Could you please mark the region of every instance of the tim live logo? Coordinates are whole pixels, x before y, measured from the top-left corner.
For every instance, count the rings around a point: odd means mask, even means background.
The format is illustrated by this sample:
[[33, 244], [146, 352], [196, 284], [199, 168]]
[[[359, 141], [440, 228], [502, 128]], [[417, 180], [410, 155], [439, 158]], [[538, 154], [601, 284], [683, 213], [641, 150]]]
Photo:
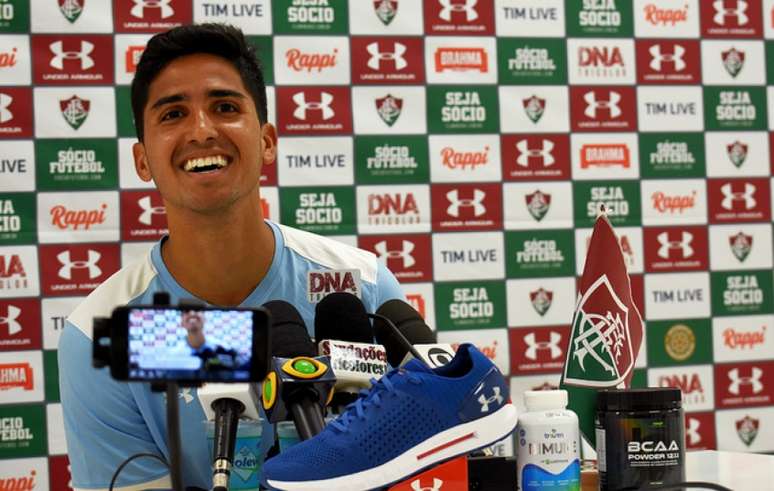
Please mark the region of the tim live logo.
[[355, 269], [349, 270], [333, 270], [309, 271], [307, 275], [307, 283], [308, 301], [311, 303], [316, 303], [329, 294], [335, 292], [347, 292], [355, 295], [361, 299], [361, 294], [360, 271]]

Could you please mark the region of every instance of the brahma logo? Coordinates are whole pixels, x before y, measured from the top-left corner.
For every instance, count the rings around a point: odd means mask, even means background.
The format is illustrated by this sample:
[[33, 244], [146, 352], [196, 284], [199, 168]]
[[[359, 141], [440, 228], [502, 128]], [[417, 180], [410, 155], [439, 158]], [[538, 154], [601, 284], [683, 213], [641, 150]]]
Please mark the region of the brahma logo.
[[770, 201], [770, 191], [768, 179], [729, 180], [717, 179], [708, 180], [708, 191], [710, 207], [710, 223], [748, 221], [769, 221], [771, 216]]
[[58, 0], [58, 4], [60, 13], [64, 16], [66, 20], [72, 24], [75, 23], [82, 13], [83, 11], [83, 4], [85, 0]]
[[115, 32], [157, 32], [165, 30], [181, 25], [191, 23], [193, 19], [191, 3], [178, 0], [127, 0], [114, 2]]
[[277, 107], [285, 107], [289, 110], [279, 111], [277, 115], [280, 131], [288, 134], [309, 133], [323, 134], [352, 133], [351, 111], [347, 108], [351, 106], [349, 89], [342, 87], [308, 88], [278, 87], [277, 92]]
[[346, 270], [312, 270], [307, 273], [307, 298], [310, 303], [317, 303], [328, 294], [335, 292], [345, 292], [353, 294], [360, 298], [362, 293], [360, 270], [354, 269]]
[[468, 170], [473, 170], [480, 166], [484, 166], [489, 164], [489, 156], [490, 146], [485, 146], [482, 151], [478, 152], [474, 151], [457, 151], [452, 147], [444, 147], [440, 152], [443, 166], [449, 169], [456, 170], [458, 169], [463, 171]]
[[68, 125], [77, 131], [85, 121], [89, 114], [90, 108], [90, 101], [74, 95], [70, 98], [65, 100], [59, 100], [59, 105], [61, 113]]
[[631, 164], [630, 152], [627, 144], [590, 144], [581, 146], [581, 169], [598, 166], [603, 167], [619, 166], [625, 168], [629, 168]]
[[553, 291], [546, 290], [541, 287], [539, 289], [529, 293], [530, 302], [535, 310], [540, 316], [544, 316], [551, 307], [553, 300]]
[[635, 92], [633, 87], [616, 87], [615, 89], [597, 88], [571, 87], [572, 121], [573, 130], [578, 131], [629, 131], [636, 129]]
[[721, 56], [723, 65], [726, 70], [732, 78], [736, 78], [744, 66], [745, 58], [745, 52], [736, 49], [733, 47], [728, 50], [721, 52]]
[[315, 52], [309, 53], [303, 52], [297, 48], [293, 48], [286, 51], [285, 55], [287, 67], [296, 72], [304, 72], [309, 73], [314, 72], [319, 73], [329, 68], [335, 68], [338, 64], [337, 58], [338, 50], [334, 48], [330, 53], [319, 53]]
[[700, 46], [698, 41], [692, 40], [669, 41], [665, 40], [638, 40], [636, 47], [638, 60], [638, 82], [644, 84], [658, 84], [666, 82], [678, 84], [696, 84], [701, 82], [698, 59], [700, 61]]
[[406, 297], [408, 303], [419, 313], [422, 318], [426, 318], [426, 303], [423, 295], [418, 293], [414, 294], [407, 294]]
[[48, 295], [86, 295], [120, 268], [120, 252], [118, 244], [92, 244], [90, 245], [68, 245], [41, 246], [40, 262], [44, 293]]
[[536, 189], [533, 193], [525, 195], [525, 200], [528, 212], [538, 222], [542, 220], [549, 211], [551, 203], [551, 195]]
[[387, 40], [383, 38], [358, 36], [351, 38], [352, 62], [352, 73], [353, 83], [372, 84], [411, 84], [424, 83], [423, 48], [421, 39], [408, 37], [391, 38]]
[[405, 235], [401, 236], [383, 235], [360, 235], [358, 239], [358, 247], [374, 252], [379, 260], [389, 268], [401, 282], [432, 281], [432, 263], [430, 235]]
[[709, 37], [762, 37], [762, 20], [761, 3], [748, 0], [713, 0], [705, 2], [708, 4], [701, 9], [703, 35]]
[[432, 204], [431, 209], [433, 226], [438, 230], [491, 230], [501, 227], [502, 221], [502, 201], [501, 186], [493, 184], [457, 185], [446, 185], [438, 184], [432, 186]]
[[494, 14], [492, 2], [480, 2], [476, 0], [434, 0], [424, 2], [425, 33], [430, 34], [446, 34], [451, 35], [460, 34], [494, 35]]
[[403, 105], [403, 99], [387, 94], [386, 96], [376, 99], [375, 102], [376, 110], [380, 118], [389, 126], [393, 126], [398, 119], [401, 113]]
[[735, 421], [735, 425], [738, 437], [748, 448], [754, 442], [758, 434], [760, 426], [760, 420], [746, 415], [745, 417], [739, 420]]
[[749, 235], [746, 235], [741, 231], [734, 235], [733, 235], [728, 238], [731, 251], [734, 256], [740, 262], [744, 262], [752, 249], [753, 241], [753, 237]]
[[488, 57], [485, 49], [476, 47], [465, 48], [463, 47], [441, 47], [436, 49], [434, 56], [435, 68], [435, 72], [442, 72], [447, 70], [460, 71], [477, 71], [481, 73], [488, 73]]
[[648, 272], [667, 271], [686, 271], [706, 269], [708, 264], [707, 237], [706, 227], [670, 227], [668, 228], [648, 228], [644, 229], [646, 269]]
[[0, 364], [0, 391], [19, 389], [26, 391], [30, 391], [34, 390], [33, 367], [28, 363], [17, 363], [5, 364]]
[[156, 191], [125, 191], [121, 193], [121, 204], [122, 240], [127, 241], [148, 240], [157, 240], [168, 233], [166, 213], [160, 194]]

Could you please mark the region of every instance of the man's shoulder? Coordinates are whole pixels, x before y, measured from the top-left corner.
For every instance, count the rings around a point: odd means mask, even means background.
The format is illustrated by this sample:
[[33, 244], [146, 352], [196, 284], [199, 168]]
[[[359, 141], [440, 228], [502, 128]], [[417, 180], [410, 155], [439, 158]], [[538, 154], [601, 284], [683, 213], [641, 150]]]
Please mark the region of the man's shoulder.
[[339, 241], [284, 225], [275, 223], [282, 236], [285, 248], [298, 257], [328, 269], [337, 270], [358, 269], [361, 275], [361, 279], [370, 283], [377, 283], [378, 263], [376, 256], [371, 252], [351, 246]]
[[147, 292], [152, 282], [157, 276], [157, 272], [153, 265], [149, 251], [143, 255], [119, 270], [102, 283], [85, 298], [68, 317], [68, 320], [90, 338], [92, 333], [92, 323], [94, 317], [109, 317], [116, 306], [124, 305]]

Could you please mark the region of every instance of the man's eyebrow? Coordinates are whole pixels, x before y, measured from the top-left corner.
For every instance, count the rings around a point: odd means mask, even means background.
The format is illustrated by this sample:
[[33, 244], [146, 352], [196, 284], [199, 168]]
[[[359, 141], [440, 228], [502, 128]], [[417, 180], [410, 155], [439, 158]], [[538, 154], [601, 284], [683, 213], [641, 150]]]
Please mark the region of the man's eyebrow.
[[240, 92], [229, 89], [214, 89], [207, 92], [207, 96], [211, 98], [230, 97], [242, 98], [243, 100], [247, 96]]
[[165, 96], [160, 98], [151, 106], [151, 110], [157, 109], [164, 105], [179, 102], [188, 98], [181, 94], [172, 94], [174, 95]]

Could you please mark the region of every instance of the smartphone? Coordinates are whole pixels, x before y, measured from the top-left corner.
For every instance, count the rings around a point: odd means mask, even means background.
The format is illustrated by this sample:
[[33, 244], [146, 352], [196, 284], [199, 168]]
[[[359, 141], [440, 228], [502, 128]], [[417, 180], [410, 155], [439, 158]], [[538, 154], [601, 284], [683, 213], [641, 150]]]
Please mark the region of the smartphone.
[[110, 320], [110, 367], [112, 377], [118, 380], [160, 382], [170, 381], [195, 383], [202, 382], [258, 382], [264, 379], [269, 369], [270, 356], [269, 315], [265, 309], [257, 309], [156, 306], [123, 306], [115, 309]]

